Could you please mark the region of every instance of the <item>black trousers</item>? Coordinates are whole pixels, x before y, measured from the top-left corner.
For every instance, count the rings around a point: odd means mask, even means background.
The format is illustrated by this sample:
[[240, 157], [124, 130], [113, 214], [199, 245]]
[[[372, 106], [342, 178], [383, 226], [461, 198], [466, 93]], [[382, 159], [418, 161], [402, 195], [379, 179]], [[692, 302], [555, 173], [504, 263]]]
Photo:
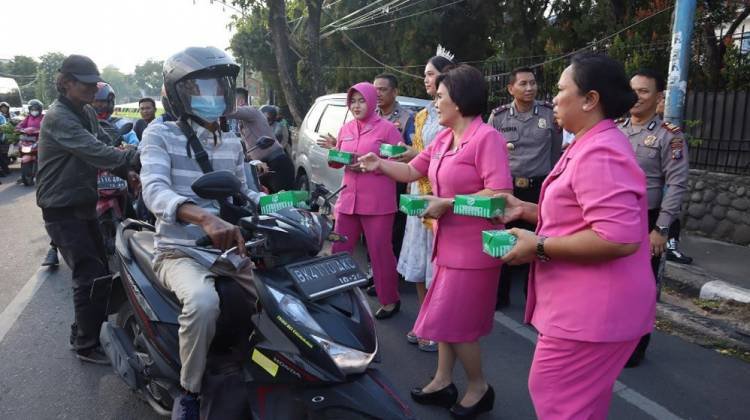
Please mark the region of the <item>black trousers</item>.
[[681, 240], [680, 239], [681, 227], [681, 222], [679, 218], [676, 218], [670, 226], [668, 239], [674, 239], [677, 241]]
[[[501, 269], [500, 280], [497, 297], [499, 306], [504, 306], [509, 303], [511, 286], [511, 279], [518, 276], [524, 280], [524, 292], [528, 287], [527, 283], [530, 269], [530, 263], [516, 266], [503, 265]], [[527, 188], [520, 188], [514, 187], [513, 195], [521, 200], [528, 202], [538, 203], [542, 184], [544, 177], [533, 178], [533, 183]], [[537, 225], [522, 221], [510, 222], [505, 227], [506, 229], [517, 228], [529, 230], [533, 232]]]
[[294, 190], [295, 174], [294, 165], [290, 157], [285, 154], [283, 154], [267, 162], [267, 164], [271, 173], [261, 178], [261, 184], [267, 188], [271, 194], [283, 191]]
[[86, 220], [71, 218], [55, 218], [44, 223], [50, 239], [57, 247], [66, 263], [72, 271], [75, 324], [77, 331], [74, 344], [75, 349], [87, 349], [99, 345], [99, 329], [106, 317], [106, 297], [92, 299], [91, 290], [94, 279], [104, 276], [109, 274], [101, 236], [98, 228], [96, 219]]
[[[632, 361], [637, 363], [639, 361], [643, 358], [648, 347], [649, 346], [651, 334], [650, 333], [641, 337], [641, 338], [636, 348], [631, 356], [629, 363]], [[661, 262], [661, 256], [657, 257], [652, 257], [650, 262], [653, 274], [657, 284], [657, 296], [654, 301], [658, 300], [658, 291], [660, 287], [659, 269]], [[648, 211], [648, 228], [650, 233], [656, 225], [656, 221], [659, 215], [659, 209], [653, 209]]]
[[[399, 211], [396, 211], [394, 221], [392, 232], [392, 243], [393, 251], [397, 261], [400, 255], [406, 226], [407, 215]], [[409, 184], [397, 183], [396, 186], [396, 201], [397, 205], [401, 194], [406, 194]]]
[[11, 173], [10, 172], [9, 165], [10, 161], [7, 150], [6, 148], [5, 152], [0, 152], [0, 172], [7, 174]]

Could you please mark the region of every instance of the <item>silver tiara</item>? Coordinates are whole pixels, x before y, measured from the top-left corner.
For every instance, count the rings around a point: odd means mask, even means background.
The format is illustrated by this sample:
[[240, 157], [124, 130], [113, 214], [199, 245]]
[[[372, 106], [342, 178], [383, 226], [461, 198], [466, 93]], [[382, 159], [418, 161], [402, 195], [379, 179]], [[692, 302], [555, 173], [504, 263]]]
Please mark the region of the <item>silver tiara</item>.
[[449, 51], [439, 44], [437, 47], [436, 56], [444, 57], [445, 58], [451, 61], [453, 61], [454, 57], [454, 54]]

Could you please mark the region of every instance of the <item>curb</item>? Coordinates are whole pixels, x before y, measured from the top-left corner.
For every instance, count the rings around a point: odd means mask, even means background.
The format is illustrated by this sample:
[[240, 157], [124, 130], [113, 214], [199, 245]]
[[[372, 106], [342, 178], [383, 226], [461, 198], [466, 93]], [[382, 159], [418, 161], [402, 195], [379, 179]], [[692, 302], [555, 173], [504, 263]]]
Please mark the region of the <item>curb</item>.
[[726, 282], [703, 269], [697, 266], [691, 265], [685, 265], [672, 262], [667, 262], [664, 276], [663, 283], [676, 290], [684, 293], [692, 297], [711, 300], [733, 300], [744, 303], [750, 303], [750, 290]]

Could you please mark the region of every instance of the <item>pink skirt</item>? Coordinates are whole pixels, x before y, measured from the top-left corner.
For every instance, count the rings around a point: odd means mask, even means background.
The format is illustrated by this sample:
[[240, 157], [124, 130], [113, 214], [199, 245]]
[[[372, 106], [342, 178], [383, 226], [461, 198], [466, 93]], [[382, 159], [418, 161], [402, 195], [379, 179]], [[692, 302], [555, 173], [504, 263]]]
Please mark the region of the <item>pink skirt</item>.
[[539, 334], [530, 372], [528, 387], [539, 420], [566, 420], [573, 419], [606, 420], [613, 391], [613, 385], [636, 346], [640, 338], [622, 342], [585, 342], [551, 337]]
[[414, 328], [415, 334], [421, 338], [442, 342], [457, 343], [472, 342], [490, 333], [492, 329], [500, 271], [500, 267], [485, 269], [456, 269], [434, 264], [433, 280], [417, 318]]

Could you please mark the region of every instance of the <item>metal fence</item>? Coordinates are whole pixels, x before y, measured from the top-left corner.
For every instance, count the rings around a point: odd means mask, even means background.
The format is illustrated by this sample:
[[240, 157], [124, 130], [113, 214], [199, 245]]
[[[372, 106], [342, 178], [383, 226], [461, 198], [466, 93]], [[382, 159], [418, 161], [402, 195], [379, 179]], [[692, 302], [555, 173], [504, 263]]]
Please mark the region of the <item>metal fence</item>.
[[685, 115], [683, 124], [690, 150], [689, 152], [691, 168], [734, 174], [750, 175], [750, 125], [748, 121], [750, 105], [750, 91], [689, 91], [686, 98]]

